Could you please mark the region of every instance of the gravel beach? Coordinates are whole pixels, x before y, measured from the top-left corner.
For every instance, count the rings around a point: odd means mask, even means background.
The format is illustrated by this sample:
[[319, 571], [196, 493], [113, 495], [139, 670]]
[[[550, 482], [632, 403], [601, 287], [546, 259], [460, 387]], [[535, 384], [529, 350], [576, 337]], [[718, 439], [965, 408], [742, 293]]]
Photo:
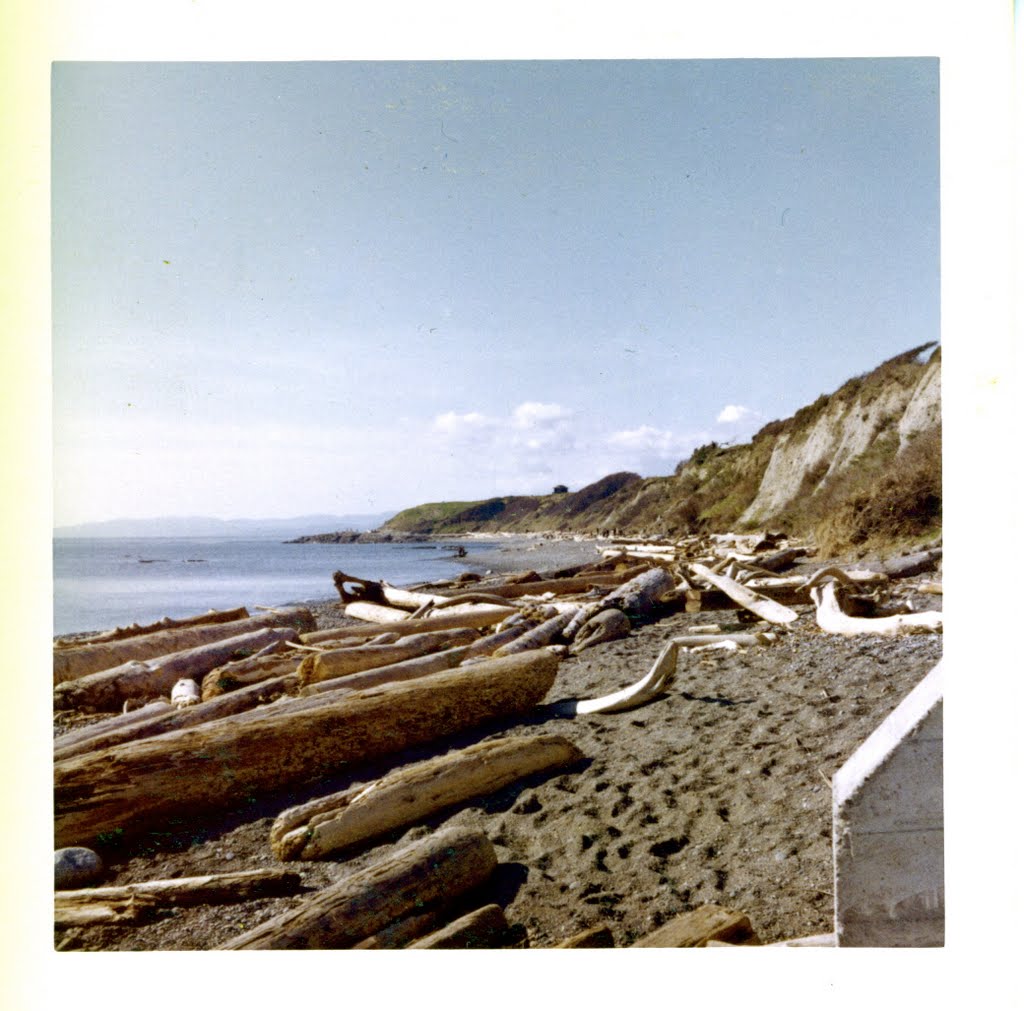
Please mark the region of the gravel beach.
[[[104, 851], [107, 884], [279, 866], [268, 845], [269, 826], [281, 810], [320, 795], [371, 781], [391, 769], [483, 740], [518, 734], [560, 733], [586, 756], [575, 769], [536, 776], [391, 835], [360, 852], [335, 859], [289, 863], [308, 889], [319, 888], [374, 862], [443, 825], [479, 829], [494, 843], [500, 865], [489, 883], [466, 901], [467, 908], [497, 902], [530, 948], [550, 947], [590, 926], [607, 925], [617, 947], [627, 946], [681, 912], [712, 902], [745, 912], [762, 943], [832, 931], [831, 776], [876, 726], [935, 665], [942, 655], [942, 635], [844, 638], [819, 631], [811, 606], [798, 606], [799, 619], [773, 644], [726, 652], [681, 655], [675, 680], [661, 696], [634, 711], [573, 717], [566, 702], [601, 696], [634, 682], [647, 672], [666, 640], [700, 625], [736, 626], [735, 610], [655, 615], [624, 639], [595, 646], [561, 662], [554, 688], [529, 718], [495, 724], [403, 754], [399, 761], [360, 767], [315, 783], [244, 801], [214, 817], [188, 819]], [[296, 896], [184, 909], [146, 926], [73, 928], [55, 932], [55, 945], [62, 950], [201, 950], [214, 948], [303, 900]], [[471, 538], [464, 538], [467, 570], [476, 572], [545, 571], [596, 559], [598, 545], [587, 541], [516, 538], [496, 549], [476, 552]], [[341, 613], [333, 601], [315, 606], [319, 627], [336, 625]], [[920, 609], [941, 608], [941, 597], [915, 599]]]

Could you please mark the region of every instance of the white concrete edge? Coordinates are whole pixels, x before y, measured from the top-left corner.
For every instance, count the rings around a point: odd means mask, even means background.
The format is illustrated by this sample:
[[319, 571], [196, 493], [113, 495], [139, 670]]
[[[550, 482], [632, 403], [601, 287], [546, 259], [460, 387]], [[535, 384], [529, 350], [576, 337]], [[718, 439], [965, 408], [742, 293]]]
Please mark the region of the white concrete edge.
[[918, 685], [914, 687], [892, 712], [863, 742], [832, 777], [833, 809], [856, 794], [868, 777], [883, 764], [905, 737], [922, 722], [937, 702], [943, 699], [942, 661], [940, 660]]

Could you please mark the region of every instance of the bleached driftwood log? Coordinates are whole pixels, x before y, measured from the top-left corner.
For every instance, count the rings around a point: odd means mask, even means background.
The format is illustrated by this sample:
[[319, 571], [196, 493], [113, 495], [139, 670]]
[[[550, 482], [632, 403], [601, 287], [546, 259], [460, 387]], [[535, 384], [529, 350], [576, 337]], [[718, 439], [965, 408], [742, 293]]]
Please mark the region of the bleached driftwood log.
[[485, 741], [445, 755], [396, 770], [369, 785], [354, 787], [281, 812], [271, 827], [270, 840], [274, 855], [281, 860], [312, 860], [364, 843], [396, 828], [411, 825], [428, 816], [473, 798], [488, 795], [522, 778], [549, 769], [569, 766], [583, 757], [580, 751], [564, 738], [553, 734]]
[[383, 623], [405, 620], [409, 617], [408, 612], [399, 608], [365, 601], [357, 601], [345, 605], [344, 612], [345, 616], [368, 622]]
[[341, 949], [350, 947], [418, 909], [458, 896], [488, 880], [498, 862], [492, 844], [481, 833], [447, 829], [417, 842], [375, 864], [317, 892], [298, 907], [260, 925], [221, 947], [228, 950], [279, 949]]
[[480, 637], [475, 629], [456, 628], [437, 632], [427, 632], [406, 636], [391, 644], [356, 646], [307, 655], [298, 668], [300, 683], [306, 685], [406, 660], [458, 646], [468, 645]]
[[129, 626], [120, 627], [85, 638], [58, 638], [54, 644], [54, 649], [73, 649], [88, 645], [106, 643], [162, 631], [211, 624], [225, 623], [249, 618], [249, 613], [245, 607], [239, 607], [234, 609], [218, 611], [212, 610], [202, 614], [180, 619], [174, 619], [167, 617], [146, 625], [133, 624]]
[[295, 607], [234, 621], [162, 631], [127, 639], [78, 647], [71, 647], [55, 651], [53, 661], [53, 681], [55, 685], [119, 666], [133, 660], [143, 661], [168, 655], [268, 627], [291, 627], [301, 631], [309, 631], [315, 627], [315, 621], [307, 608]]
[[497, 718], [526, 712], [542, 700], [554, 683], [559, 660], [545, 649], [436, 674], [429, 678], [359, 691], [291, 699], [147, 740], [128, 743], [55, 763], [55, 846], [85, 845], [99, 833], [120, 829], [126, 834], [143, 830], [179, 814], [197, 815], [250, 796], [321, 777], [336, 769], [399, 753], [410, 747], [439, 739]]
[[401, 635], [458, 628], [484, 628], [496, 624], [518, 613], [517, 607], [479, 607], [471, 612], [452, 613], [448, 610], [416, 619], [408, 618], [399, 622], [377, 623], [323, 630], [300, 635], [300, 643], [312, 645], [360, 636], [371, 636], [395, 631]]
[[302, 887], [301, 875], [290, 871], [268, 869], [262, 870], [214, 874], [195, 877], [148, 881], [121, 886], [112, 886], [54, 892], [55, 927], [83, 926], [136, 923], [150, 918], [158, 912], [176, 907], [244, 902], [251, 899], [294, 894]]
[[90, 709], [100, 711], [119, 710], [127, 699], [168, 695], [177, 681], [186, 677], [200, 682], [209, 671], [239, 655], [256, 651], [273, 642], [294, 639], [298, 634], [295, 629], [270, 627], [146, 661], [131, 661], [126, 664], [57, 685], [53, 692], [55, 709]]
[[175, 709], [168, 704], [154, 712], [149, 706], [135, 711], [132, 715], [150, 710], [145, 720], [121, 723], [123, 718], [116, 718], [95, 725], [97, 732], [71, 741], [71, 734], [58, 738], [54, 743], [54, 761], [62, 761], [73, 756], [133, 741], [138, 741], [220, 719], [237, 713], [244, 712], [281, 695], [295, 692], [298, 688], [298, 676], [293, 673], [281, 677], [269, 679], [181, 710]]
[[912, 633], [942, 632], [942, 612], [934, 611], [892, 615], [887, 617], [867, 618], [849, 616], [843, 611], [837, 596], [836, 582], [831, 582], [821, 586], [812, 587], [811, 593], [817, 607], [816, 618], [818, 625], [823, 631], [846, 636], [865, 634], [888, 636]]
[[797, 613], [790, 608], [758, 593], [730, 578], [713, 572], [706, 566], [694, 562], [690, 567], [695, 574], [723, 592], [742, 607], [746, 608], [765, 620], [776, 624], [788, 624], [798, 617]]
[[502, 598], [513, 599], [528, 595], [537, 595], [549, 592], [557, 594], [583, 593], [594, 587], [616, 587], [623, 582], [622, 574], [598, 572], [590, 575], [584, 575], [562, 579], [544, 580], [520, 583], [503, 583], [493, 587], [488, 587], [488, 593]]
[[528, 630], [512, 641], [495, 649], [493, 656], [505, 656], [520, 652], [536, 649], [548, 645], [558, 636], [574, 615], [575, 611], [559, 613], [533, 628]]
[[636, 948], [663, 947], [669, 948], [702, 947], [712, 940], [726, 941], [737, 944], [760, 944], [747, 915], [721, 906], [709, 904], [679, 915], [662, 926], [634, 943], [631, 947]]

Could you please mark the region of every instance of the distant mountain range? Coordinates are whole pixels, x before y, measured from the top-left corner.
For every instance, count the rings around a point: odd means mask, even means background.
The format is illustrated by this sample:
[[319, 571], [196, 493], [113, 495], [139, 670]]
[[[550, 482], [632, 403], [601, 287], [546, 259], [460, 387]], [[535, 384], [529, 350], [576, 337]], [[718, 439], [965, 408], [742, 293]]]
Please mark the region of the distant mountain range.
[[222, 519], [198, 516], [176, 516], [149, 518], [122, 518], [53, 528], [53, 537], [102, 537], [119, 538], [142, 537], [198, 537], [263, 536], [289, 538], [325, 530], [374, 530], [396, 514], [397, 510], [373, 514], [359, 514], [339, 515], [317, 514], [289, 518], [241, 519]]

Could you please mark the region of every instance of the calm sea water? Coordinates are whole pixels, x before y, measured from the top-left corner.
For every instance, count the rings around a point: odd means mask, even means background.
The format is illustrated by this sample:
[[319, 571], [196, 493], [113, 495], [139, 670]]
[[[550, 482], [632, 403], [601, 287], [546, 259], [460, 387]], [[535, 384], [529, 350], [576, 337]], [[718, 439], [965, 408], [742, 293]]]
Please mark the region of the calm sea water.
[[[54, 540], [54, 634], [105, 629], [134, 622], [147, 623], [166, 617], [181, 618], [212, 609], [277, 605], [313, 600], [338, 599], [331, 575], [337, 570], [365, 579], [384, 580], [398, 586], [455, 576], [465, 569], [454, 559], [452, 544], [285, 544], [271, 538], [137, 538], [69, 538]], [[493, 545], [476, 540], [473, 550], [483, 550]]]

